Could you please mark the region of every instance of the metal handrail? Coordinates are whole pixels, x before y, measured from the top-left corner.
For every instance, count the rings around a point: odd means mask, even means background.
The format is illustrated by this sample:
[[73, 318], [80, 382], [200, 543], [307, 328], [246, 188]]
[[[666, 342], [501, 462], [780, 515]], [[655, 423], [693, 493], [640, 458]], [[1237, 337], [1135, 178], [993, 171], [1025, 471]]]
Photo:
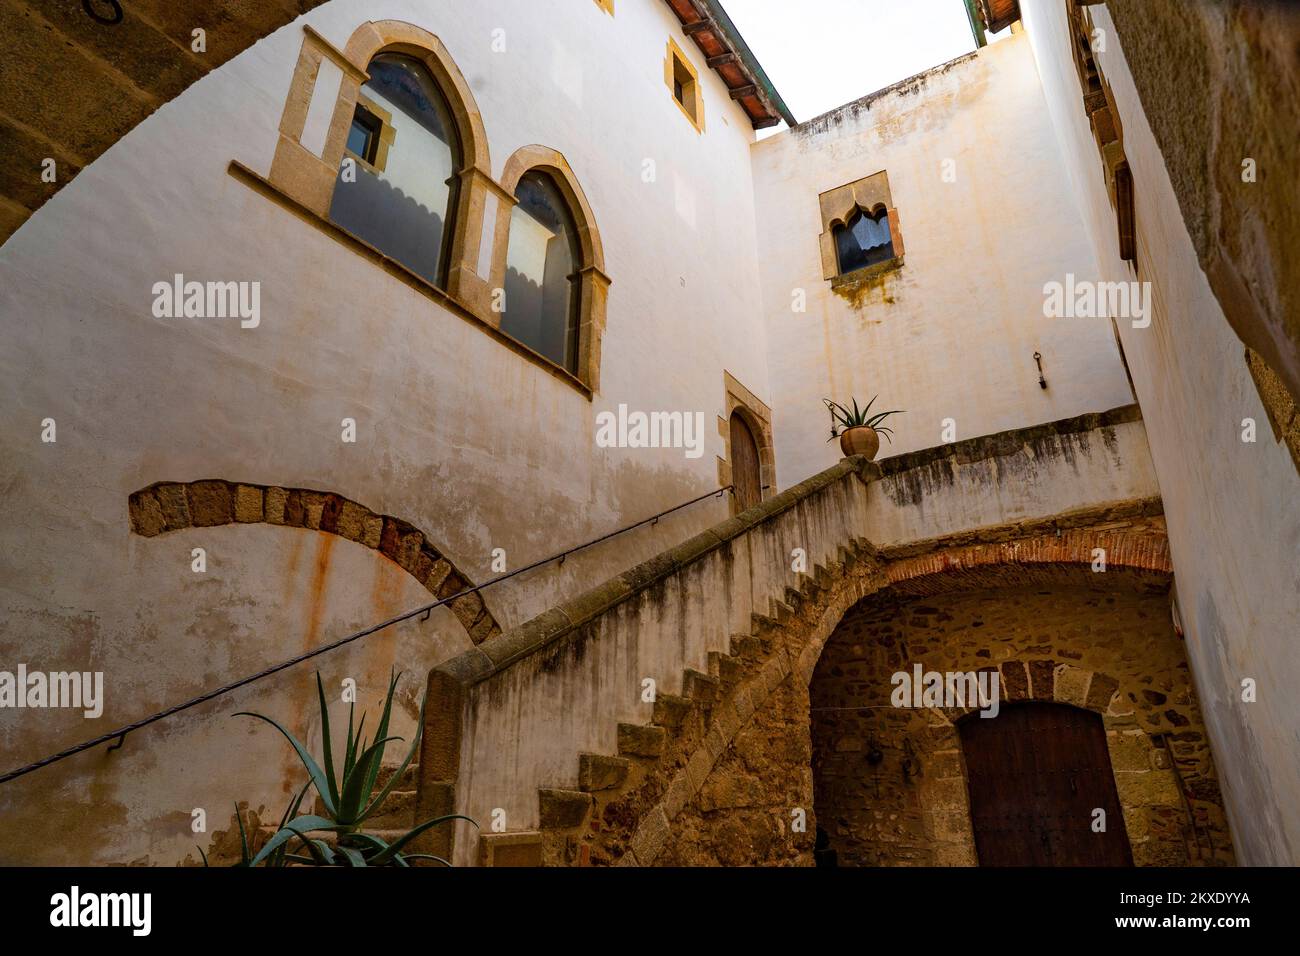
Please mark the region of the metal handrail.
[[0, 784], [4, 783], [110, 741], [116, 741], [108, 750], [119, 749], [128, 734], [180, 712], [211, 700], [295, 665], [420, 615], [426, 620], [434, 609], [526, 572], [556, 561], [562, 562], [570, 555], [648, 524], [656, 524], [661, 518], [709, 498], [718, 497], [734, 490], [734, 485], [729, 484], [629, 525], [596, 538], [447, 597], [411, 610], [351, 634], [331, 643], [280, 662], [249, 676], [153, 714], [9, 772], [0, 775]]

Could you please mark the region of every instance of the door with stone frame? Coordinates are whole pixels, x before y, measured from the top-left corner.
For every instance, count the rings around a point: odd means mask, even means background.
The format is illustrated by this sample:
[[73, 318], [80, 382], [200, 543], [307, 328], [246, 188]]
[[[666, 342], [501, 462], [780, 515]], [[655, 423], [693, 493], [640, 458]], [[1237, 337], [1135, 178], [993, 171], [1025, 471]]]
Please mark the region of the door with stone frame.
[[959, 729], [967, 771], [971, 816], [978, 860], [982, 866], [1133, 866], [1132, 854], [1119, 802], [1102, 719], [1097, 713], [1061, 704], [1036, 702], [1006, 705], [994, 719], [971, 715], [960, 722]]

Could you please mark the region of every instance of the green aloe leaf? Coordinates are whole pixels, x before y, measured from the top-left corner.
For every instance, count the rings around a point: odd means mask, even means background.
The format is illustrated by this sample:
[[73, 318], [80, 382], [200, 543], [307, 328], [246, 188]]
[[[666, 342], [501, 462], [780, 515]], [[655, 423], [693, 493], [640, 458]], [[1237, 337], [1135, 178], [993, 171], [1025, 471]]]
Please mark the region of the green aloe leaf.
[[316, 677], [322, 725], [323, 747], [323, 760], [329, 791], [329, 797], [333, 804], [337, 806], [339, 799], [339, 793], [334, 766], [328, 710], [321, 677], [318, 670]]
[[[386, 694], [385, 703], [379, 726], [376, 732], [376, 739], [382, 738], [387, 735], [390, 721], [392, 705], [398, 682], [401, 676], [400, 672], [394, 673], [390, 672], [390, 683]], [[374, 788], [382, 761], [382, 752], [381, 759], [373, 764], [366, 781], [366, 785], [363, 797], [363, 802], [368, 799]]]
[[354, 868], [367, 866], [366, 860], [363, 854], [357, 849], [340, 845], [337, 850], [343, 857], [347, 861], [347, 865]]
[[299, 741], [275, 720], [260, 714], [249, 712], [239, 712], [235, 716], [250, 716], [264, 721], [272, 725], [289, 741], [307, 770], [320, 795], [326, 810], [330, 815], [336, 815], [335, 805], [330, 794], [328, 779], [320, 767]]
[[[422, 699], [417, 722], [417, 728], [411, 745], [403, 762], [390, 778], [388, 783], [361, 815], [360, 820], [364, 820], [373, 814], [400, 782], [402, 776], [415, 757], [422, 735], [427, 695]], [[367, 791], [367, 796], [373, 789], [373, 776], [372, 785]], [[378, 764], [373, 774], [377, 776]]]
[[382, 759], [382, 754], [388, 741], [403, 739], [399, 737], [386, 737], [380, 739], [373, 744], [358, 758], [352, 771], [343, 783], [343, 791], [336, 816], [339, 822], [355, 826], [360, 821], [369, 793], [363, 791], [372, 765]]
[[303, 836], [307, 833], [314, 830], [337, 831], [347, 829], [334, 820], [314, 815], [305, 815], [294, 819], [276, 832], [253, 860], [250, 866], [256, 866], [270, 855], [276, 849], [295, 836]]
[[383, 865], [391, 860], [406, 844], [434, 826], [454, 820], [466, 820], [476, 827], [478, 826], [476, 822], [467, 816], [456, 814], [434, 818], [414, 828], [391, 844], [372, 861], [372, 865]]

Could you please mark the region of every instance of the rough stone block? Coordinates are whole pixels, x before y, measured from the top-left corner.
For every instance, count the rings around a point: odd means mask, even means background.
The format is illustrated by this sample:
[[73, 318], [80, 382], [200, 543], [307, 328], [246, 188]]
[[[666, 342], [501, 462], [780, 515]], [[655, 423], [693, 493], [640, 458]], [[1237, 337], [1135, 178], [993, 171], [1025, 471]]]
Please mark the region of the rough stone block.
[[1116, 680], [1104, 674], [1094, 674], [1087, 693], [1086, 703], [1088, 707], [1103, 711], [1107, 710], [1112, 699], [1119, 686]]
[[1035, 660], [1028, 663], [1030, 677], [1032, 698], [1041, 701], [1054, 699], [1055, 689], [1054, 683], [1055, 667], [1055, 662], [1046, 660]]
[[685, 721], [689, 717], [693, 704], [689, 698], [677, 695], [667, 694], [658, 694], [654, 703], [652, 722], [657, 725], [667, 728], [679, 728]]
[[185, 486], [174, 483], [167, 483], [157, 486], [155, 493], [167, 525], [167, 530], [171, 531], [192, 527], [192, 521]]
[[664, 729], [660, 727], [620, 723], [617, 730], [618, 748], [619, 753], [643, 757], [659, 757], [663, 752], [666, 736]]
[[166, 521], [159, 502], [151, 491], [143, 491], [132, 495], [129, 500], [129, 511], [131, 526], [134, 533], [147, 537], [151, 537], [161, 533], [166, 527]]
[[186, 496], [192, 522], [195, 527], [210, 527], [231, 523], [234, 516], [233, 501], [230, 488], [226, 482], [217, 480], [206, 480], [192, 483], [186, 487]]
[[671, 830], [667, 817], [661, 807], [656, 807], [643, 819], [631, 842], [630, 850], [641, 865], [650, 865], [663, 849]]
[[336, 533], [343, 537], [353, 541], [361, 541], [364, 531], [364, 523], [371, 513], [365, 508], [349, 500], [344, 500], [336, 522]]
[[263, 491], [261, 487], [241, 484], [236, 486], [235, 497], [235, 521], [243, 523], [257, 523], [264, 520]]
[[305, 509], [301, 492], [295, 489], [288, 492], [284, 510], [284, 525], [294, 527], [304, 527], [306, 518]]
[[557, 789], [539, 789], [539, 822], [542, 829], [570, 829], [582, 825], [592, 804], [592, 797], [585, 792]]
[[759, 806], [764, 803], [764, 789], [762, 783], [756, 778], [731, 774], [719, 774], [707, 782], [699, 794], [698, 805], [703, 812], [710, 812], [716, 810], [745, 808]]
[[264, 505], [265, 522], [278, 525], [285, 524], [285, 509], [288, 497], [288, 490], [278, 487], [270, 487], [265, 490]]
[[630, 765], [629, 761], [622, 758], [598, 754], [585, 753], [580, 755], [579, 770], [579, 787], [581, 791], [592, 792], [616, 788], [622, 784], [627, 776]]

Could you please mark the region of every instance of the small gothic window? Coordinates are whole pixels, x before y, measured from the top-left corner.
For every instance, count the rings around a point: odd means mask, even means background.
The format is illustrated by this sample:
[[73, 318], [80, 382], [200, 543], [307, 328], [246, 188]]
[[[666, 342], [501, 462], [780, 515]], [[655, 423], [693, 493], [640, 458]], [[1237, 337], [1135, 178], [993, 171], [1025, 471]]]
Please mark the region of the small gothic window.
[[456, 192], [456, 171], [462, 166], [460, 145], [450, 108], [425, 66], [412, 57], [381, 53], [369, 65], [370, 80], [363, 86], [346, 145], [351, 162], [344, 162], [333, 194], [330, 219], [437, 286], [444, 283]]
[[504, 307], [500, 330], [571, 372], [577, 373], [578, 349], [579, 272], [581, 255], [575, 223], [564, 196], [548, 174], [535, 170], [524, 174], [516, 188], [517, 206], [512, 210], [507, 252]]
[[833, 230], [840, 274], [844, 274], [894, 258], [894, 250], [887, 211], [881, 205], [870, 215], [860, 208], [856, 209], [845, 224], [836, 225]]

